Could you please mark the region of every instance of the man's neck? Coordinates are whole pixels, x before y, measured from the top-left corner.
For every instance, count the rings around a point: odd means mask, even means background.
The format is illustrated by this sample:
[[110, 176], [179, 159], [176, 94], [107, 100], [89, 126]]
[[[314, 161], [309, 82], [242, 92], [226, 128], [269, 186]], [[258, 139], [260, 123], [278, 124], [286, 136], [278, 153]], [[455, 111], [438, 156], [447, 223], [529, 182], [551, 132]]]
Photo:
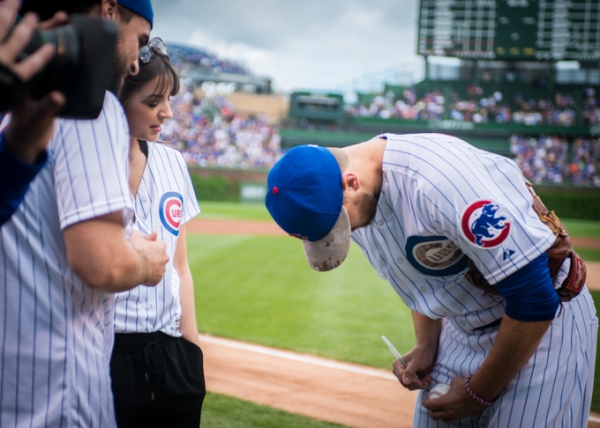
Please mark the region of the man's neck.
[[374, 138], [368, 141], [344, 148], [349, 157], [349, 164], [346, 171], [352, 171], [359, 177], [362, 189], [377, 196], [381, 190], [382, 182], [382, 171], [383, 157], [388, 140], [381, 138]]

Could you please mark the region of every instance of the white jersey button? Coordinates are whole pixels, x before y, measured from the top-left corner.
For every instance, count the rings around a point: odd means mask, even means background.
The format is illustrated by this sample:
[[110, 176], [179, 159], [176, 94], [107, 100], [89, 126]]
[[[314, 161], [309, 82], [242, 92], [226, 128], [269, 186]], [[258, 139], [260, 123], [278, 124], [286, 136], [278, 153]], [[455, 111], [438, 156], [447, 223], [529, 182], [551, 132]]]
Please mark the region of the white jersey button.
[[144, 196], [144, 197], [141, 198], [142, 202], [145, 202], [143, 203], [147, 202], [148, 198]]
[[384, 225], [384, 221], [380, 219], [380, 220], [377, 221], [378, 226], [381, 227]]
[[424, 286], [420, 286], [420, 288], [419, 288], [421, 292], [425, 292], [427, 291], [427, 287], [423, 285]]
[[396, 259], [399, 264], [402, 264], [404, 261], [405, 260], [401, 257], [399, 257]]

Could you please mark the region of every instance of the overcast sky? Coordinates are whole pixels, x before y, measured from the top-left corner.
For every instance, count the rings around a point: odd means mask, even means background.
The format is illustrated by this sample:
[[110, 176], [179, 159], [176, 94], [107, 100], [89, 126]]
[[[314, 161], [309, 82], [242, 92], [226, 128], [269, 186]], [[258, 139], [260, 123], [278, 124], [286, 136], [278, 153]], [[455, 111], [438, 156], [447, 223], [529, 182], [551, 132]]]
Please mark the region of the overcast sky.
[[152, 0], [155, 17], [153, 36], [159, 36], [167, 42], [174, 42], [198, 47], [224, 58], [240, 62], [254, 74], [272, 78], [275, 90], [286, 92], [297, 89], [334, 89], [348, 91], [372, 86], [383, 80], [421, 78], [423, 70], [423, 60], [415, 54], [417, 11], [418, 0], [215, 0]]

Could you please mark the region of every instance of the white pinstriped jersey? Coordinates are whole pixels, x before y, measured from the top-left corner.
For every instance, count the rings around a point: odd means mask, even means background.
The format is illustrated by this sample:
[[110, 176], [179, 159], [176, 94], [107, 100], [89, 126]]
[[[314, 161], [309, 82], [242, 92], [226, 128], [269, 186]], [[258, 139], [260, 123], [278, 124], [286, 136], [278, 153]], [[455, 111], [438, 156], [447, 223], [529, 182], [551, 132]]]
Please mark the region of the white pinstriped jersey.
[[[509, 382], [495, 403], [481, 412], [449, 424], [439, 421], [434, 421], [428, 417], [427, 409], [420, 404], [425, 393], [420, 391], [415, 408], [413, 427], [424, 428], [464, 428], [468, 427], [507, 428], [587, 428], [593, 388], [598, 328], [598, 320], [593, 300], [586, 287], [579, 296], [563, 306], [562, 312], [554, 320], [534, 354]], [[454, 377], [467, 377], [477, 371], [497, 340], [498, 328], [468, 333], [454, 328], [453, 323], [445, 322], [440, 337], [437, 359], [431, 373], [434, 383], [449, 383]]]
[[[488, 324], [502, 317], [504, 313], [504, 300], [477, 290], [465, 278], [466, 256], [470, 257], [491, 284], [498, 282], [541, 255], [554, 242], [554, 235], [539, 219], [532, 208], [532, 198], [525, 186], [523, 176], [514, 162], [505, 157], [482, 151], [454, 137], [439, 134], [387, 135], [387, 146], [383, 160], [383, 181], [375, 218], [371, 225], [354, 231], [353, 237], [380, 275], [391, 283], [399, 295], [410, 308], [431, 318], [447, 317], [460, 329], [469, 331]], [[478, 201], [490, 201], [485, 205], [499, 207], [492, 218], [504, 218], [493, 231], [501, 237], [481, 237], [482, 244], [495, 240], [495, 245], [488, 247], [477, 245], [477, 236], [471, 242], [466, 235], [473, 230], [477, 231], [477, 216], [484, 208], [475, 209], [469, 220], [469, 211], [482, 204]], [[463, 228], [462, 220], [469, 224]], [[482, 233], [488, 233], [489, 225]]]
[[115, 96], [107, 92], [101, 117], [93, 121], [59, 120], [48, 150], [49, 162], [32, 182], [21, 206], [13, 216], [0, 230], [0, 275], [2, 279], [0, 293], [0, 427], [115, 427], [109, 367], [113, 341], [113, 297], [86, 286], [70, 269], [67, 261], [62, 230], [74, 224], [112, 212], [123, 211], [127, 221], [134, 208], [127, 181], [129, 136], [124, 110]]
[[161, 331], [171, 336], [181, 337], [179, 328], [181, 312], [181, 306], [179, 298], [179, 278], [173, 266], [174, 255], [178, 240], [179, 226], [186, 223], [200, 212], [187, 167], [181, 153], [158, 143], [148, 143], [148, 159], [135, 200], [135, 211], [136, 219], [133, 228], [144, 234], [149, 234], [156, 230], [159, 239], [166, 243], [169, 259], [164, 277], [156, 287], [138, 287], [115, 295], [115, 332], [120, 333], [143, 333]]
[[[446, 317], [440, 338], [438, 355], [432, 373], [433, 383], [450, 383], [451, 378], [471, 376], [481, 365], [496, 339], [497, 328], [476, 330], [504, 316], [505, 301], [473, 287], [465, 278], [466, 256], [472, 259], [490, 283], [495, 284], [535, 259], [553, 243], [555, 237], [532, 210], [532, 198], [515, 163], [507, 158], [480, 150], [454, 137], [439, 134], [385, 135], [387, 144], [383, 159], [383, 180], [375, 218], [369, 226], [354, 231], [352, 236], [382, 278], [387, 279], [408, 307], [433, 319]], [[562, 315], [555, 319], [535, 354], [510, 382], [497, 402], [480, 413], [450, 424], [430, 419], [421, 403], [423, 392], [418, 395], [413, 423], [414, 427], [546, 427], [553, 426], [586, 427], [591, 399], [598, 321], [590, 294], [586, 288], [579, 297], [564, 305]]]

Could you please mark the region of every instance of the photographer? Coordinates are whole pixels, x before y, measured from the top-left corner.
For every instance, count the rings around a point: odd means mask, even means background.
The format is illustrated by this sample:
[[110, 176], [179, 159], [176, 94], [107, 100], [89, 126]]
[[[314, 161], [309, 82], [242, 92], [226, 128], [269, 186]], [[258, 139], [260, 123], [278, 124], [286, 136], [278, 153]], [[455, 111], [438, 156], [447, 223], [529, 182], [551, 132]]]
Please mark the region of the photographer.
[[[10, 125], [0, 133], [0, 217], [0, 225], [10, 218], [21, 202], [30, 182], [47, 162], [47, 155], [45, 149], [50, 140], [54, 128], [55, 116], [65, 102], [64, 97], [61, 93], [53, 91], [40, 100], [27, 99], [13, 110]], [[26, 82], [36, 75], [53, 57], [56, 49], [50, 44], [46, 44], [24, 60], [17, 62], [18, 55], [22, 52], [36, 28], [50, 28], [64, 23], [67, 15], [58, 12], [51, 20], [38, 24], [38, 19], [34, 14], [28, 13], [7, 38], [7, 35], [15, 19], [20, 4], [18, 0], [7, 0], [0, 4], [0, 67], [8, 73], [14, 73], [21, 81]]]
[[[83, 13], [118, 33], [114, 57], [114, 70], [104, 73], [114, 82], [111, 91], [104, 94], [100, 115], [94, 120], [58, 119], [48, 150], [48, 161], [30, 185], [22, 203], [13, 215], [0, 229], [2, 260], [0, 264], [0, 311], [4, 324], [0, 331], [0, 339], [4, 345], [0, 350], [0, 426], [69, 427], [116, 427], [109, 366], [114, 337], [113, 322], [113, 293], [130, 289], [140, 284], [153, 287], [162, 279], [168, 259], [165, 242], [156, 240], [156, 234], [144, 236], [134, 230], [128, 236], [126, 228], [133, 213], [133, 206], [127, 178], [128, 128], [123, 109], [115, 95], [127, 74], [137, 74], [139, 49], [148, 42], [153, 18], [150, 0], [23, 0], [21, 12], [35, 11], [43, 20], [62, 9], [68, 14]], [[103, 41], [101, 33], [91, 39]], [[70, 16], [73, 24], [80, 16]], [[68, 96], [65, 109], [72, 105]]]

